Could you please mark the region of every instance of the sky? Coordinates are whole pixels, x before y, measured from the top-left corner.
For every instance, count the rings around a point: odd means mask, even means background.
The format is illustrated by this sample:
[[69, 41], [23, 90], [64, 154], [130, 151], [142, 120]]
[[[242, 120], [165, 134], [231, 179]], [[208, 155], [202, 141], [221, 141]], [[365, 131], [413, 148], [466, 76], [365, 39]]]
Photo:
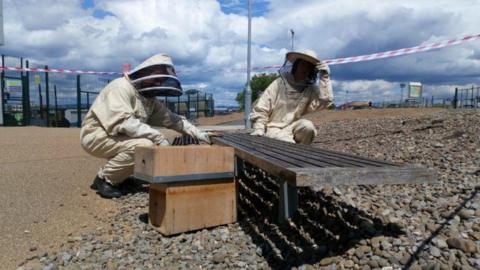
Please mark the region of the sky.
[[[62, 0], [4, 0], [3, 7], [5, 44], [0, 48], [2, 54], [27, 58], [32, 62], [48, 64], [52, 68], [64, 68], [105, 71], [121, 71], [125, 62], [134, 66], [158, 52], [171, 55], [185, 89], [195, 88], [214, 94], [216, 105], [235, 105], [235, 96], [243, 89], [246, 82], [247, 30], [247, 0], [241, 0]], [[404, 0], [400, 1], [346, 0], [329, 1], [325, 0], [252, 0], [252, 66], [257, 67], [282, 64], [286, 54], [291, 48], [290, 28], [295, 31], [294, 50], [314, 49], [320, 59], [330, 59], [367, 54], [431, 43], [480, 33], [480, 1], [474, 0]], [[451, 97], [455, 87], [469, 87], [480, 84], [480, 41], [473, 41], [459, 46], [394, 58], [331, 66], [335, 103], [340, 104], [348, 100], [367, 100], [378, 102], [400, 99], [400, 84], [418, 80], [424, 84], [424, 96]], [[274, 68], [268, 72], [277, 72]]]

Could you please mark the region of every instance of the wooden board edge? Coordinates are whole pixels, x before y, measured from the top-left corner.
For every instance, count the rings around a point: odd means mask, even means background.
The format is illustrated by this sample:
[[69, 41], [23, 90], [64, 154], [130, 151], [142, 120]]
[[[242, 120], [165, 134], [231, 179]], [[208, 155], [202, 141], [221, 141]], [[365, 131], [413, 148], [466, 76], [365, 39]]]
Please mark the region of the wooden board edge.
[[327, 185], [331, 186], [340, 185], [371, 185], [394, 184], [430, 184], [438, 182], [436, 171], [432, 169], [418, 166], [406, 166], [401, 168], [395, 167], [373, 167], [351, 168], [330, 168], [306, 169], [298, 168], [292, 169], [296, 174], [297, 186], [320, 186]]

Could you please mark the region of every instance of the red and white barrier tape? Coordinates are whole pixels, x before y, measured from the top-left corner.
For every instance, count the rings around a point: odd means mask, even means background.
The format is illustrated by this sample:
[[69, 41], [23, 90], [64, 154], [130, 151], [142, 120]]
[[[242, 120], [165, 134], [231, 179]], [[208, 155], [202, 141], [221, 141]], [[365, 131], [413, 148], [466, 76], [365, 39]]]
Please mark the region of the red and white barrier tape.
[[75, 70], [65, 69], [59, 69], [31, 68], [10, 67], [9, 67], [0, 67], [0, 70], [12, 71], [23, 72], [42, 72], [57, 73], [78, 74], [89, 74], [110, 75], [122, 75], [122, 73], [118, 72], [112, 72], [92, 71]]
[[440, 42], [412, 47], [372, 54], [350, 57], [327, 60], [326, 61], [329, 65], [333, 65], [349, 63], [367, 61], [378, 59], [387, 58], [417, 53], [437, 49], [457, 45], [470, 41], [480, 39], [480, 34], [476, 35], [472, 35], [466, 36], [460, 39], [456, 39]]
[[[389, 51], [365, 55], [325, 60], [326, 63], [330, 65], [336, 65], [350, 63], [367, 61], [385, 58], [388, 58], [417, 53], [447, 47], [458, 45], [467, 42], [480, 39], [480, 34], [475, 35], [469, 35], [459, 39], [454, 39], [446, 41], [412, 47]], [[58, 73], [81, 74], [115, 75], [123, 75], [119, 72], [85, 71], [81, 70], [57, 69], [31, 68], [8, 67], [0, 67], [0, 70], [24, 72], [47, 72]], [[251, 70], [262, 70], [280, 68], [282, 65], [272, 65], [274, 66], [254, 67]], [[233, 71], [241, 71], [239, 70], [230, 70]]]
[[[393, 57], [417, 53], [457, 45], [467, 42], [480, 39], [480, 34], [476, 35], [469, 35], [464, 37], [460, 39], [455, 39], [431, 44], [421, 45], [413, 47], [383, 52], [365, 55], [325, 60], [326, 63], [330, 65], [346, 64], [347, 63], [360, 62]], [[276, 65], [274, 66], [256, 67], [251, 70], [263, 70], [267, 69], [280, 68], [280, 65]]]

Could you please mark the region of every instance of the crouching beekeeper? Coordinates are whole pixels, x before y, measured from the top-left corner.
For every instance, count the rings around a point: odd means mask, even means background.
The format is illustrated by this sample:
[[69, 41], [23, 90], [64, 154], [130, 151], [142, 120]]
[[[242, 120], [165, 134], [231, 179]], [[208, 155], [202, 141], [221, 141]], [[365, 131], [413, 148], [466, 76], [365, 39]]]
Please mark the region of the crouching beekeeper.
[[98, 95], [84, 119], [81, 130], [81, 144], [84, 150], [95, 157], [108, 159], [107, 163], [100, 169], [91, 187], [97, 190], [102, 197], [109, 198], [118, 197], [122, 195], [119, 185], [133, 173], [134, 165], [134, 151], [137, 146], [168, 146], [169, 142], [160, 131], [150, 126], [162, 126], [191, 136], [202, 141], [210, 143], [208, 134], [199, 130], [184, 118], [171, 112], [165, 105], [157, 100], [155, 96], [180, 96], [182, 92], [181, 84], [176, 75], [171, 58], [164, 54], [158, 54], [148, 59], [130, 72], [125, 73], [123, 77], [116, 79], [108, 84]]
[[305, 51], [304, 53], [296, 52], [291, 52], [287, 53], [285, 63], [279, 71], [280, 75], [276, 80], [272, 82], [254, 104], [250, 118], [252, 122], [253, 131], [250, 135], [264, 136], [292, 143], [308, 144], [312, 143], [317, 133], [315, 127], [312, 122], [301, 117], [309, 113], [326, 108], [332, 104], [333, 96], [330, 78], [330, 69], [326, 63], [317, 59], [315, 52], [311, 51]]

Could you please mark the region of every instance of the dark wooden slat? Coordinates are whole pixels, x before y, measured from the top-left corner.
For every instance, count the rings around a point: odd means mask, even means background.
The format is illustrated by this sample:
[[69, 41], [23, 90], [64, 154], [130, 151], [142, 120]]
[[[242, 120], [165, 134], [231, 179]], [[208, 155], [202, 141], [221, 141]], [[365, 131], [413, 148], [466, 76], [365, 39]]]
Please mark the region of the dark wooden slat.
[[[256, 150], [254, 151], [262, 151], [265, 149], [269, 149], [268, 152], [273, 154], [270, 159], [278, 159], [285, 160], [289, 162], [296, 167], [317, 167], [319, 164], [311, 160], [298, 159], [299, 155], [287, 155], [288, 151], [287, 153], [284, 149], [279, 149], [275, 147], [263, 147], [266, 146], [259, 143], [241, 141], [245, 144], [243, 145], [248, 145], [249, 148], [254, 149]], [[332, 166], [329, 164], [325, 164], [323, 165], [328, 165]], [[320, 165], [320, 167], [325, 167], [323, 166]], [[230, 140], [228, 140], [232, 142], [234, 141]]]
[[[265, 138], [254, 137], [249, 135], [239, 136], [229, 134], [223, 137], [213, 138], [213, 142], [234, 147], [237, 155], [241, 158], [276, 176], [284, 179], [293, 185], [302, 186], [348, 185], [404, 184], [421, 183], [430, 183], [436, 181], [436, 175], [434, 170], [421, 167], [401, 167], [396, 164], [375, 162], [376, 167], [367, 165], [373, 161], [367, 159], [363, 167], [356, 167], [352, 165], [345, 167], [336, 166], [320, 167], [305, 159], [310, 159], [304, 149], [309, 147], [296, 148], [291, 146], [300, 146], [281, 142], [285, 144], [275, 144], [271, 145], [263, 140]], [[335, 156], [331, 157], [336, 159], [343, 154], [334, 152]], [[357, 161], [362, 158], [357, 157], [354, 159], [350, 159], [349, 162]], [[295, 149], [300, 149], [297, 153]], [[327, 160], [328, 156], [323, 157]]]
[[[271, 145], [264, 142], [259, 141], [257, 142], [248, 140], [248, 141], [252, 146], [253, 147], [267, 148], [272, 149], [276, 149], [281, 154], [287, 155], [293, 158], [303, 157], [307, 157], [314, 162], [311, 162], [311, 165], [307, 167], [312, 167], [312, 165], [318, 167], [324, 167], [339, 166], [343, 167], [342, 164], [336, 164], [334, 163], [313, 158], [310, 159], [310, 156], [306, 156], [302, 154], [304, 152], [297, 152], [288, 148], [281, 148], [275, 145]], [[236, 139], [242, 140], [245, 138], [238, 138]], [[293, 155], [288, 155], [291, 154]]]
[[276, 161], [269, 160], [269, 156], [265, 155], [261, 153], [255, 153], [244, 148], [235, 143], [230, 142], [232, 141], [225, 140], [220, 137], [213, 137], [212, 140], [213, 143], [227, 146], [235, 147], [235, 154], [240, 158], [255, 165], [256, 166], [278, 177], [284, 178], [285, 180], [295, 184], [295, 173], [288, 169], [292, 165], [288, 163], [276, 160]]
[[[340, 160], [344, 162], [358, 165], [363, 166], [374, 166], [378, 167], [389, 166], [397, 166], [394, 164], [383, 161], [379, 161], [356, 156], [333, 151], [327, 150], [321, 148], [304, 145], [298, 144], [293, 144], [281, 141], [278, 143], [283, 147], [291, 147], [299, 150], [307, 151], [314, 155], [328, 159], [335, 159]], [[269, 139], [268, 137], [264, 139]]]
[[268, 158], [269, 161], [274, 161], [276, 160], [285, 162], [290, 163], [290, 167], [313, 167], [314, 165], [315, 164], [305, 162], [296, 158], [283, 155], [284, 153], [277, 151], [269, 149], [256, 147], [252, 145], [247, 142], [243, 141], [240, 142], [236, 141], [235, 142], [231, 141], [231, 142], [246, 148], [246, 149], [250, 149], [250, 151], [264, 154], [269, 157]]
[[[256, 138], [248, 134], [244, 134], [236, 133], [235, 135], [240, 135], [242, 139], [246, 139], [248, 140], [252, 139], [266, 141], [284, 146], [293, 147], [308, 151], [314, 153], [325, 155], [328, 157], [332, 156], [342, 158], [342, 159], [356, 161], [372, 165], [373, 166], [399, 166], [395, 164], [385, 161], [380, 161], [349, 154], [338, 152], [333, 151], [321, 148], [309, 146], [310, 145], [295, 144], [264, 137], [258, 137]], [[226, 134], [227, 137], [231, 136], [234, 134]]]
[[280, 149], [284, 152], [294, 154], [295, 157], [300, 158], [308, 158], [306, 159], [317, 161], [316, 166], [321, 167], [366, 167], [370, 166], [377, 167], [382, 167], [385, 165], [376, 163], [368, 162], [361, 162], [357, 161], [334, 156], [330, 156], [323, 154], [316, 153], [313, 151], [306, 151], [297, 147], [297, 145], [287, 143], [284, 145], [280, 145], [276, 143], [271, 143], [261, 139], [255, 140], [257, 138], [248, 138], [232, 136], [239, 139], [246, 139], [254, 145], [260, 145], [264, 147]]

